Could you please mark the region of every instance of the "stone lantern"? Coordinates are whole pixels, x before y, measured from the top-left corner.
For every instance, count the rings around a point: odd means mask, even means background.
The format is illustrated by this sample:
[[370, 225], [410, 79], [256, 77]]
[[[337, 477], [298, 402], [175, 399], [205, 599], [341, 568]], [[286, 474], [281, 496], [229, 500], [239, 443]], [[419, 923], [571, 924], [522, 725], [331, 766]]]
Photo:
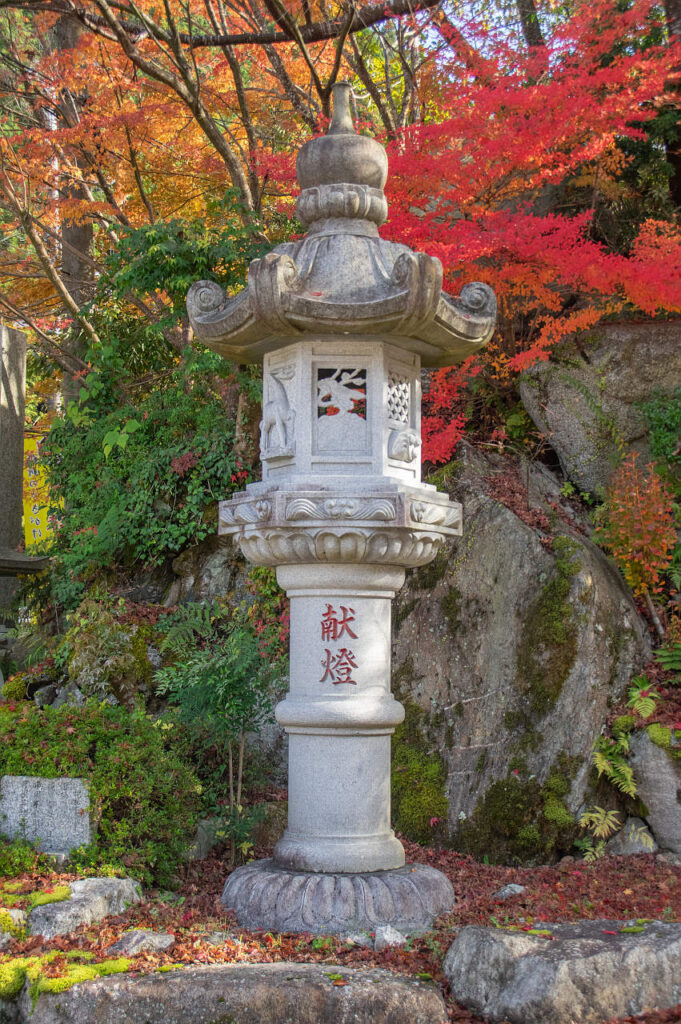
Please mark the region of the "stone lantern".
[[386, 219], [387, 153], [375, 139], [355, 133], [350, 112], [350, 85], [335, 85], [333, 116], [326, 136], [308, 141], [298, 153], [297, 175], [301, 190], [296, 213], [308, 231], [300, 241], [282, 244], [250, 266], [247, 289], [229, 299], [215, 282], [199, 282], [191, 287], [186, 305], [196, 338], [233, 361], [263, 362], [262, 479], [220, 505], [220, 534], [234, 536], [249, 562], [273, 567], [291, 602], [290, 691], [275, 711], [289, 738], [289, 825], [271, 860], [245, 865], [230, 875], [222, 898], [244, 927], [340, 934], [389, 924], [404, 931], [422, 931], [455, 902], [451, 885], [443, 874], [423, 865], [405, 866], [404, 849], [390, 828], [390, 736], [405, 714], [390, 692], [390, 622], [392, 598], [404, 582], [406, 568], [428, 564], [448, 537], [461, 534], [461, 507], [420, 479], [420, 366], [441, 367], [458, 363], [487, 343], [497, 316], [494, 292], [483, 283], [468, 284], [457, 299], [442, 291], [442, 266], [437, 259], [381, 239], [377, 229]]

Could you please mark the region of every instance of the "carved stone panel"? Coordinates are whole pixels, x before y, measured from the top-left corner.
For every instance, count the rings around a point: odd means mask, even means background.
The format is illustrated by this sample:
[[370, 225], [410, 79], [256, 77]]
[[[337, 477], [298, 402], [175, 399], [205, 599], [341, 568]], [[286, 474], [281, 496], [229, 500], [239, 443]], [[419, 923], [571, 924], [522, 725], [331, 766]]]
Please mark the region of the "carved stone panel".
[[261, 459], [269, 459], [289, 457], [295, 455], [295, 410], [291, 404], [287, 387], [295, 376], [295, 366], [287, 365], [272, 370], [265, 374], [265, 393], [263, 407], [263, 416], [260, 423], [261, 441]]
[[330, 368], [318, 367], [316, 372], [317, 406], [316, 429], [318, 451], [363, 452], [368, 449], [369, 441], [367, 426], [367, 368]]

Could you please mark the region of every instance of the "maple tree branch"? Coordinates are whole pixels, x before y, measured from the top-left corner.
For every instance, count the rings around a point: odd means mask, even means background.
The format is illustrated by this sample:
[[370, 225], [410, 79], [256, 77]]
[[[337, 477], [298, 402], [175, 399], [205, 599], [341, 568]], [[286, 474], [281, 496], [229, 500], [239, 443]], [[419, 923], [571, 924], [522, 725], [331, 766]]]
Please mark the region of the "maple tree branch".
[[[179, 32], [179, 41], [194, 48], [291, 43], [291, 38], [287, 31], [263, 29], [258, 31], [234, 33], [204, 33], [191, 36], [185, 32]], [[436, 7], [442, 0], [387, 0], [387, 2], [374, 4], [355, 12], [347, 33], [352, 34], [401, 16], [413, 14]], [[71, 13], [90, 29], [111, 39], [118, 39], [107, 17], [103, 14], [98, 16], [68, 0], [0, 0], [0, 9], [14, 8], [47, 11], [58, 13]], [[344, 28], [345, 18], [337, 18], [314, 22], [308, 22], [299, 28], [300, 37], [306, 44], [338, 38]], [[142, 25], [127, 21], [118, 21], [119, 26], [128, 36], [131, 42], [149, 36], [148, 18], [144, 16]], [[138, 11], [131, 1], [127, 4], [112, 3], [111, 7], [130, 15], [137, 15]], [[171, 43], [170, 35], [154, 25], [155, 35], [167, 44]]]
[[51, 339], [49, 335], [41, 329], [30, 315], [13, 304], [4, 294], [0, 291], [0, 305], [14, 318], [28, 325], [49, 349], [49, 357], [67, 373], [73, 374], [88, 369], [87, 364], [76, 355], [70, 352]]

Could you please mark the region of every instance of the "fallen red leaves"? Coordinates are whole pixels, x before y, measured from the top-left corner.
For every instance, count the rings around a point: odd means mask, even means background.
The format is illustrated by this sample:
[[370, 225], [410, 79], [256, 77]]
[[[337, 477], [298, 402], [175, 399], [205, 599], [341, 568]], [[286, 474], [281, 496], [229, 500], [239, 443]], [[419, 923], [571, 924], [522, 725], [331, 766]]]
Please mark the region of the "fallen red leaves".
[[[147, 892], [145, 901], [121, 915], [44, 944], [39, 937], [12, 943], [12, 954], [34, 954], [56, 949], [63, 951], [78, 949], [91, 951], [97, 960], [106, 959], [109, 947], [131, 926], [173, 933], [177, 940], [167, 953], [141, 953], [134, 958], [134, 972], [145, 973], [168, 964], [307, 962], [383, 968], [401, 974], [429, 975], [444, 987], [450, 1021], [460, 1024], [484, 1024], [483, 1019], [454, 1002], [441, 969], [444, 956], [458, 929], [469, 924], [536, 927], [542, 922], [604, 917], [619, 920], [641, 917], [681, 920], [681, 869], [652, 854], [623, 858], [606, 858], [591, 865], [566, 857], [555, 867], [519, 868], [482, 864], [455, 852], [422, 847], [403, 839], [409, 861], [430, 864], [449, 875], [457, 895], [457, 906], [430, 934], [411, 941], [406, 948], [392, 948], [379, 953], [340, 942], [334, 937], [322, 938], [309, 935], [274, 935], [241, 931], [219, 902], [228, 869], [217, 856], [185, 865], [182, 887], [175, 893]], [[680, 1024], [681, 1007], [612, 1021], [606, 1024]], [[22, 883], [19, 895], [72, 880], [72, 874], [46, 877], [30, 876], [15, 880]], [[502, 900], [493, 895], [510, 881], [525, 886], [525, 892]], [[211, 933], [230, 931], [223, 945], [214, 946], [206, 940]], [[50, 972], [61, 973], [60, 957], [50, 966]], [[257, 850], [259, 856], [269, 855], [269, 850]]]

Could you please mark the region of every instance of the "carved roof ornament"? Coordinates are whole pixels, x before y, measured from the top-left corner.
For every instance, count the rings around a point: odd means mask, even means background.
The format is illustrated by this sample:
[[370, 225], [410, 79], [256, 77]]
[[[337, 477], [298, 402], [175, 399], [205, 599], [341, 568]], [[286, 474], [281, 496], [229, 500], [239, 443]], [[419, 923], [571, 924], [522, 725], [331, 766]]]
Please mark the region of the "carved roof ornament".
[[387, 204], [383, 190], [389, 169], [384, 147], [373, 138], [355, 133], [350, 108], [351, 88], [348, 82], [336, 84], [333, 91], [333, 114], [327, 135], [308, 141], [297, 154], [297, 176], [301, 189], [296, 214], [308, 230], [301, 240], [279, 245], [265, 257], [251, 262], [247, 288], [231, 299], [215, 282], [199, 281], [191, 287], [187, 300], [188, 315], [197, 339], [233, 361], [260, 362], [265, 354], [306, 337], [377, 335], [421, 356], [424, 366], [447, 366], [461, 361], [488, 342], [496, 320], [496, 299], [490, 286], [476, 282], [466, 285], [458, 297], [452, 297], [442, 290], [443, 269], [438, 259], [380, 238], [378, 228], [387, 218]]

